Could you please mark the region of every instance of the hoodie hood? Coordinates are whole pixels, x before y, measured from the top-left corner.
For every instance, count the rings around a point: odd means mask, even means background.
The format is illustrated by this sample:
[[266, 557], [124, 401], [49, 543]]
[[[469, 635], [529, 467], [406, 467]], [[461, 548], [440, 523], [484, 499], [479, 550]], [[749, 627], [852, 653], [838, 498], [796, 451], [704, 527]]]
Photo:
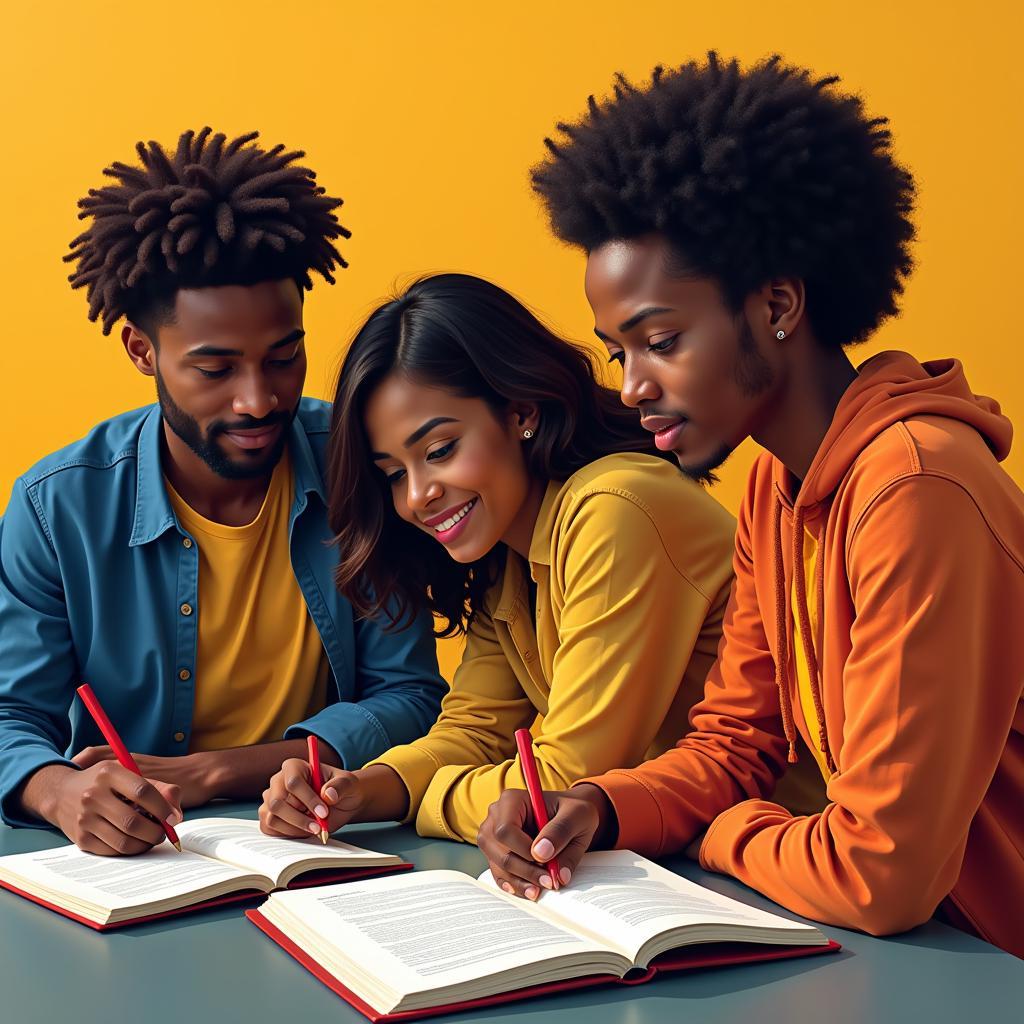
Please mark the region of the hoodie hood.
[[[994, 399], [973, 394], [959, 360], [945, 359], [921, 363], [908, 353], [889, 351], [874, 356], [858, 368], [858, 379], [851, 384], [838, 405], [832, 423], [817, 452], [797, 497], [797, 504], [806, 508], [822, 502], [834, 492], [860, 453], [881, 433], [896, 422], [915, 416], [931, 415], [952, 418], [968, 424], [981, 434], [999, 462], [1006, 458], [1012, 441], [1012, 426]], [[776, 462], [776, 482], [781, 484], [785, 469]]]

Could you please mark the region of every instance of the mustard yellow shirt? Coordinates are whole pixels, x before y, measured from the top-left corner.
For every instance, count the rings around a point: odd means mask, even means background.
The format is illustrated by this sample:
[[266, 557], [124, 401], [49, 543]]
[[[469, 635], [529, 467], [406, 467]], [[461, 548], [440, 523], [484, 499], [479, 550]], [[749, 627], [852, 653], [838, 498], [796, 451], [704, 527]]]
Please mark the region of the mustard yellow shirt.
[[[420, 834], [473, 841], [491, 803], [508, 787], [525, 788], [512, 737], [516, 728], [533, 726], [537, 767], [544, 789], [563, 789], [585, 776], [636, 764], [669, 748], [686, 732], [689, 709], [702, 695], [705, 676], [716, 655], [732, 574], [734, 520], [716, 501], [667, 462], [645, 455], [615, 454], [588, 465], [563, 482], [549, 483], [533, 533], [528, 562], [509, 551], [505, 570], [469, 629], [466, 650], [436, 724], [424, 738], [392, 749], [372, 763], [389, 765], [402, 779], [410, 794], [410, 814]], [[537, 583], [536, 630], [529, 614], [528, 575]]]
[[195, 697], [190, 750], [219, 749], [279, 740], [287, 727], [324, 707], [328, 665], [317, 629], [310, 616], [290, 562], [288, 524], [293, 494], [293, 473], [287, 454], [275, 468], [261, 509], [252, 523], [236, 527], [210, 521], [192, 509], [165, 480], [170, 501], [179, 522], [199, 548], [198, 614], [198, 647], [195, 665]]
[[[824, 780], [828, 780], [830, 775], [817, 734], [817, 718], [810, 681], [810, 670], [799, 632], [799, 615], [796, 602], [795, 585], [791, 595], [792, 614], [794, 626], [791, 635], [797, 679], [797, 687], [801, 710], [813, 741], [808, 748], [814, 757]], [[815, 574], [817, 555], [817, 540], [811, 532], [805, 529], [803, 553], [806, 598], [812, 637], [818, 636], [819, 611], [817, 607], [817, 596], [815, 584]]]

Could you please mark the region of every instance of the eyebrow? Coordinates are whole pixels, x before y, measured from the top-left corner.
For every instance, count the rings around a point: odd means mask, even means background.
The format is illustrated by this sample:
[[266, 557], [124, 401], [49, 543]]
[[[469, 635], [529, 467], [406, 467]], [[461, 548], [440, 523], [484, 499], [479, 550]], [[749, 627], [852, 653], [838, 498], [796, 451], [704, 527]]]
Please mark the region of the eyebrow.
[[[437, 426], [447, 423], [454, 423], [459, 422], [456, 418], [439, 416], [428, 420], [410, 434], [403, 443], [403, 447], [407, 449], [418, 441]], [[392, 457], [387, 453], [382, 453], [374, 452], [370, 454], [373, 461], [379, 461]]]
[[[670, 307], [661, 307], [654, 306], [643, 308], [618, 326], [618, 332], [623, 334], [627, 333], [643, 321], [648, 318], [655, 315], [668, 312], [676, 312]], [[594, 332], [597, 337], [603, 341], [608, 341], [613, 340], [595, 327]]]
[[[201, 345], [187, 352], [185, 357], [210, 356], [224, 357], [229, 356], [244, 356], [244, 352], [240, 350], [225, 348], [209, 345]], [[269, 350], [275, 350], [300, 341], [305, 335], [305, 331], [301, 329], [296, 329], [281, 339], [269, 346]]]

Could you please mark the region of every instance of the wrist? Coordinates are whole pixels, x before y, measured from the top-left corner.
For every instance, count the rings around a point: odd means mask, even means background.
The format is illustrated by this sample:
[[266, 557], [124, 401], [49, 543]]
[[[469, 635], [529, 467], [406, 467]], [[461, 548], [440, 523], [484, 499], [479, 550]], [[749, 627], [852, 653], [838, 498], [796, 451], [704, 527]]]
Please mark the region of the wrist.
[[64, 784], [72, 776], [78, 773], [77, 769], [64, 764], [49, 764], [39, 769], [30, 776], [23, 785], [19, 798], [21, 809], [26, 815], [37, 818], [59, 827], [60, 794]]
[[618, 837], [618, 822], [614, 807], [604, 790], [600, 787], [591, 783], [582, 783], [572, 788], [573, 795], [586, 801], [596, 811], [598, 823], [590, 844], [590, 849], [609, 849], [614, 847]]
[[355, 774], [366, 793], [366, 799], [356, 820], [376, 821], [387, 820], [403, 821], [407, 814], [409, 802], [408, 792], [400, 775], [387, 765], [373, 765], [369, 767], [357, 770]]
[[188, 802], [197, 805], [204, 804], [217, 797], [225, 794], [230, 790], [232, 775], [230, 759], [231, 750], [213, 750], [190, 753], [181, 757], [181, 765], [184, 769], [181, 789], [191, 797]]

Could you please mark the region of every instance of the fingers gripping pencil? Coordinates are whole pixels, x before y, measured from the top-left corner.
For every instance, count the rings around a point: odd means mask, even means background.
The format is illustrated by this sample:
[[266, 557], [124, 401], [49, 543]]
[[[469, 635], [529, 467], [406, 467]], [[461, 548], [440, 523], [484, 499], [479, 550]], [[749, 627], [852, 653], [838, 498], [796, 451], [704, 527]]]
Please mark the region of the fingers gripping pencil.
[[[141, 777], [142, 773], [93, 692], [89, 684], [83, 684], [77, 688], [77, 692], [96, 723], [106, 741], [112, 749], [117, 760], [124, 768]], [[165, 820], [160, 822], [167, 838], [177, 851], [181, 852], [181, 845], [175, 830]]]
[[[307, 738], [308, 753], [313, 787], [319, 798], [323, 783], [318, 746], [318, 738], [314, 735], [310, 734]], [[320, 838], [322, 843], [326, 845], [329, 837], [328, 821], [315, 815], [314, 817], [320, 827]]]

